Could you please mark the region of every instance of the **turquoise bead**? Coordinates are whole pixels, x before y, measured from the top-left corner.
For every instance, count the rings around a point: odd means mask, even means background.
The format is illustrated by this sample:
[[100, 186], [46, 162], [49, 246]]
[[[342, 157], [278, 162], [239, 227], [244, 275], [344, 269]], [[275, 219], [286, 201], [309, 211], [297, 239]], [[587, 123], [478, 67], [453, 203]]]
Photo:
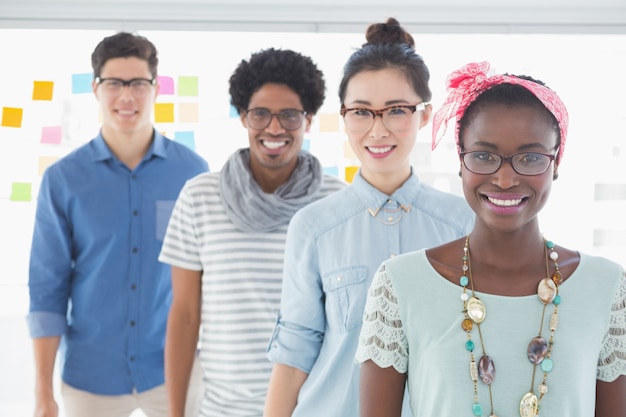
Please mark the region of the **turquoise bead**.
[[466, 276], [462, 276], [460, 279], [460, 285], [464, 287], [466, 287], [468, 285], [469, 281], [468, 277]]
[[560, 305], [561, 301], [561, 296], [557, 294], [554, 299], [553, 302], [554, 305]]
[[475, 346], [473, 341], [472, 340], [468, 340], [466, 343], [466, 349], [471, 352], [474, 350]]
[[541, 362], [541, 367], [544, 372], [550, 372], [553, 368], [553, 363], [551, 359], [547, 358]]
[[549, 249], [551, 249], [555, 247], [555, 245], [552, 241], [548, 240], [546, 242], [546, 247]]
[[472, 409], [474, 416], [478, 416], [479, 417], [483, 415], [483, 413], [482, 406], [478, 403], [474, 403], [472, 407]]

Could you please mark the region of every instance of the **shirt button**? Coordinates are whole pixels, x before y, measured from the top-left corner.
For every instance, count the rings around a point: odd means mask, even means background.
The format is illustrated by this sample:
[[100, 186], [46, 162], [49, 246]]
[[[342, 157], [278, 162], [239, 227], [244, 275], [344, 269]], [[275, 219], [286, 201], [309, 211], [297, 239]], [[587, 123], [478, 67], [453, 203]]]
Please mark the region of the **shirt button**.
[[342, 281], [342, 277], [340, 276], [338, 277], [337, 278], [337, 282], [341, 282]]
[[130, 321], [130, 326], [133, 327], [135, 326], [135, 321], [133, 320]]
[[131, 286], [131, 290], [136, 290], [137, 286], [136, 284], [132, 284]]
[[135, 358], [134, 356], [130, 356], [129, 359], [131, 362], [134, 362]]
[[389, 218], [388, 216], [388, 221], [393, 221], [394, 219], [394, 218], [390, 216]]
[[134, 210], [133, 213], [134, 216], [137, 216], [138, 214], [138, 210]]
[[138, 252], [138, 248], [137, 247], [133, 247], [132, 250], [133, 253], [137, 253]]
[[398, 255], [394, 253], [391, 253], [389, 257], [392, 258]]

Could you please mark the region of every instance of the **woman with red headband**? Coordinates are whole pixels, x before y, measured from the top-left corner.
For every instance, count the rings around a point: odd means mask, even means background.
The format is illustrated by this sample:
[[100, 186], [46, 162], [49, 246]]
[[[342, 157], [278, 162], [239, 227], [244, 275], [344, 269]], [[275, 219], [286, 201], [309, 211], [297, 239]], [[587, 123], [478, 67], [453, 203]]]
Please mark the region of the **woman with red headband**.
[[566, 108], [558, 96], [541, 82], [525, 76], [488, 75], [489, 65], [485, 62], [470, 64], [451, 74], [448, 80], [449, 96], [433, 118], [433, 148], [437, 144], [449, 121], [456, 120], [455, 136], [459, 153], [459, 163], [465, 197], [477, 216], [472, 232], [465, 237], [431, 249], [416, 251], [385, 261], [376, 273], [368, 294], [357, 357], [361, 364], [361, 417], [400, 416], [404, 386], [408, 382], [411, 407], [415, 416], [554, 417], [626, 416], [626, 274], [623, 267], [607, 259], [591, 256], [557, 245], [542, 234], [537, 216], [546, 203], [566, 146], [568, 118]]

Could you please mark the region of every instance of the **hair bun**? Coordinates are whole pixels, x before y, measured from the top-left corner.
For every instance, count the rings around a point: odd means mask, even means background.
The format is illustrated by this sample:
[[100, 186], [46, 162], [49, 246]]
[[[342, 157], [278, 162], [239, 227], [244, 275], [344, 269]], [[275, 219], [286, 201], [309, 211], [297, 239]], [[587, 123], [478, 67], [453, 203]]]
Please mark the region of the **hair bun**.
[[394, 18], [390, 18], [384, 23], [377, 23], [369, 26], [366, 32], [366, 37], [367, 43], [363, 45], [390, 44], [404, 43], [413, 48], [415, 47], [415, 43], [413, 37], [401, 27], [400, 23]]

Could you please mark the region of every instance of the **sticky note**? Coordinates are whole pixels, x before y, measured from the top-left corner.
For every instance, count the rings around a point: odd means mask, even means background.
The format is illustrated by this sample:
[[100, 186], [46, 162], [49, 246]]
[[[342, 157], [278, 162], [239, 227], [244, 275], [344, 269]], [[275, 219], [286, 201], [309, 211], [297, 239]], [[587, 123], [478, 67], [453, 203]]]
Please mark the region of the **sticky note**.
[[32, 98], [34, 100], [41, 100], [48, 101], [52, 100], [53, 96], [53, 91], [54, 83], [51, 81], [34, 81], [33, 91]]
[[47, 168], [59, 159], [59, 157], [53, 156], [40, 156], [38, 160], [38, 172], [39, 176], [43, 175], [43, 174]]
[[353, 179], [359, 168], [358, 166], [347, 166], [345, 169], [345, 178], [346, 182], [350, 183], [354, 180]]
[[160, 123], [174, 123], [174, 103], [155, 103], [154, 108], [154, 112], [155, 122]]
[[173, 95], [174, 93], [174, 80], [172, 77], [166, 76], [157, 76], [157, 81], [159, 85], [159, 94], [162, 95]]
[[327, 167], [323, 167], [323, 172], [328, 175], [335, 176], [333, 177], [338, 177], [339, 175], [339, 167], [337, 166], [331, 166]]
[[340, 115], [332, 113], [328, 113], [324, 114], [319, 115], [320, 128], [320, 132], [339, 132], [340, 121], [339, 120]]
[[239, 118], [239, 115], [237, 109], [231, 103], [229, 111], [229, 117], [232, 118]]
[[1, 126], [10, 127], [17, 127], [17, 128], [21, 127], [22, 122], [23, 108], [2, 107], [2, 117]]
[[17, 201], [24, 202], [31, 201], [31, 183], [21, 183], [17, 182], [12, 184], [11, 194], [9, 199], [12, 201]]
[[178, 81], [178, 96], [198, 96], [198, 76], [179, 76]]
[[198, 103], [179, 103], [179, 122], [184, 123], [197, 123], [199, 120], [199, 107]]
[[195, 145], [194, 132], [192, 131], [178, 131], [180, 132], [175, 132], [174, 139], [175, 141], [180, 143], [184, 145], [193, 150], [195, 150]]
[[310, 139], [304, 139], [303, 141], [302, 148], [303, 150], [310, 151], [311, 143]]
[[41, 143], [44, 144], [60, 144], [62, 139], [62, 126], [42, 126]]
[[92, 88], [93, 73], [82, 73], [78, 74], [72, 74], [72, 94], [79, 94], [90, 93], [93, 91]]

